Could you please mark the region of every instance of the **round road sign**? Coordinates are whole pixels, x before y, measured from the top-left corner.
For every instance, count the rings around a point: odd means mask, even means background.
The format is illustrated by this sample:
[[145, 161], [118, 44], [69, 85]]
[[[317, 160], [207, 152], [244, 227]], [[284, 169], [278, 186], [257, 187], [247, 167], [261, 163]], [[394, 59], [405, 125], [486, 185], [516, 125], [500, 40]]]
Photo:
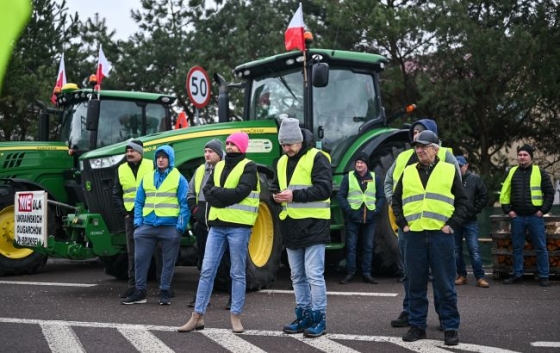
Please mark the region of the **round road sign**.
[[211, 90], [209, 76], [203, 68], [199, 66], [195, 66], [190, 69], [188, 73], [186, 83], [186, 87], [189, 98], [194, 106], [198, 108], [203, 108], [209, 103]]

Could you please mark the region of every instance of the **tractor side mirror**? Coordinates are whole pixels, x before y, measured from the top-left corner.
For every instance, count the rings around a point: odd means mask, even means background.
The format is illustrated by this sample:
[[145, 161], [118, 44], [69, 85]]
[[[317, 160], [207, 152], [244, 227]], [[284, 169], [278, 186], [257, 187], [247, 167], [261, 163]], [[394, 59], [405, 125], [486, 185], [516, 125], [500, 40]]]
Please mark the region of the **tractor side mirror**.
[[99, 119], [100, 113], [100, 100], [96, 99], [91, 99], [88, 103], [87, 113], [86, 120], [86, 130], [91, 131], [96, 131], [98, 128]]
[[329, 65], [326, 63], [317, 63], [312, 66], [312, 83], [314, 87], [325, 87], [328, 85], [329, 77]]

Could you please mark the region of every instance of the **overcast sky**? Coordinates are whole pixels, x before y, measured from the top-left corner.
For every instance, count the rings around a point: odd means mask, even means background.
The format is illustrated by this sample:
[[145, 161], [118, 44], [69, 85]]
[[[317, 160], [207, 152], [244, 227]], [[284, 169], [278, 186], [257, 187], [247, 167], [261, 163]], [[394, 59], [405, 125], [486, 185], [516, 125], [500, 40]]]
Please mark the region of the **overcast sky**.
[[105, 18], [107, 26], [110, 30], [116, 30], [115, 39], [126, 39], [138, 30], [136, 24], [130, 17], [130, 9], [140, 9], [140, 0], [65, 0], [70, 14], [78, 12], [81, 20], [85, 21], [88, 17], [94, 19], [95, 13], [99, 13], [99, 18]]

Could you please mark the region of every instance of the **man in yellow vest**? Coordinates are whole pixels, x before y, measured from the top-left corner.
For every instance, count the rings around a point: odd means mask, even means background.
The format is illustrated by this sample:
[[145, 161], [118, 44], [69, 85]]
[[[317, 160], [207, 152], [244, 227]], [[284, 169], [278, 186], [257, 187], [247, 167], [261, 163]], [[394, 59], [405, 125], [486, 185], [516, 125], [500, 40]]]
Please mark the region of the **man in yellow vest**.
[[[187, 200], [192, 216], [191, 220], [194, 220], [193, 232], [197, 240], [198, 260], [197, 266], [199, 270], [202, 268], [202, 262], [204, 257], [209, 228], [208, 223], [208, 217], [210, 206], [204, 195], [203, 189], [207, 182], [215, 166], [224, 156], [224, 152], [222, 142], [217, 139], [212, 139], [205, 144], [204, 151], [204, 156], [205, 162], [197, 168], [189, 183], [189, 191], [187, 196]], [[223, 271], [229, 274], [230, 262], [228, 252], [225, 252], [220, 265], [219, 271]], [[188, 307], [194, 307], [196, 300], [196, 293], [192, 301], [188, 303]], [[225, 308], [231, 309], [231, 295]], [[230, 288], [231, 282], [227, 281], [226, 285]]]
[[444, 333], [444, 344], [452, 346], [459, 344], [458, 331], [460, 318], [457, 306], [457, 295], [454, 282], [456, 273], [454, 229], [461, 225], [466, 215], [468, 199], [465, 193], [459, 173], [453, 165], [438, 159], [439, 139], [433, 131], [422, 131], [413, 143], [419, 162], [406, 167], [395, 188], [392, 200], [393, 210], [398, 226], [402, 229], [405, 247], [404, 252], [405, 269], [408, 282], [409, 323], [412, 328], [402, 337], [403, 341], [410, 342], [426, 338], [426, 333], [428, 306], [427, 290], [430, 269], [433, 277], [432, 284], [435, 298], [437, 295], [440, 320]]
[[361, 151], [355, 159], [354, 169], [344, 176], [337, 194], [337, 198], [345, 216], [346, 234], [345, 238], [346, 248], [346, 264], [347, 274], [339, 283], [344, 284], [351, 282], [356, 272], [356, 257], [358, 238], [362, 243], [361, 266], [363, 282], [377, 284], [371, 274], [376, 222], [379, 214], [385, 202], [385, 197], [380, 179], [375, 173], [368, 170], [368, 155]]
[[330, 196], [332, 192], [332, 172], [329, 155], [313, 147], [313, 135], [306, 129], [300, 129], [298, 119], [286, 118], [282, 122], [278, 135], [279, 142], [285, 154], [278, 160], [276, 177], [271, 186], [273, 199], [283, 207], [280, 214], [282, 235], [287, 252], [296, 303], [295, 313], [297, 319], [282, 328], [285, 333], [302, 333], [307, 337], [318, 337], [326, 333], [326, 316], [327, 300], [324, 276], [325, 254], [326, 244], [330, 242]]
[[137, 187], [145, 174], [153, 171], [152, 161], [147, 159], [143, 158], [143, 143], [139, 140], [130, 140], [125, 148], [126, 156], [126, 163], [121, 164], [117, 170], [113, 185], [112, 195], [115, 208], [117, 213], [123, 217], [125, 224], [126, 239], [128, 263], [128, 287], [125, 292], [121, 294], [121, 298], [126, 298], [133, 294], [135, 289], [135, 269], [134, 254], [135, 250], [134, 243], [134, 228], [133, 224], [134, 216], [134, 203]]
[[195, 307], [190, 320], [177, 330], [181, 332], [189, 332], [193, 330], [200, 330], [204, 328], [204, 316], [210, 299], [217, 270], [224, 252], [229, 249], [231, 264], [231, 300], [230, 319], [233, 333], [240, 333], [244, 331], [240, 318], [244, 306], [246, 287], [246, 265], [249, 241], [252, 229], [257, 217], [260, 199], [260, 188], [256, 163], [246, 158], [246, 154], [249, 143], [249, 136], [243, 132], [237, 132], [230, 135], [226, 140], [226, 155], [224, 160], [217, 163], [203, 190], [206, 199], [210, 206], [208, 221], [210, 228], [196, 296]]
[[[413, 148], [411, 148], [400, 153], [386, 174], [384, 182], [384, 190], [387, 201], [391, 207], [393, 191], [404, 170], [407, 166], [418, 162], [418, 158]], [[391, 321], [391, 327], [405, 327], [409, 326], [408, 317], [409, 319], [408, 296], [408, 283], [405, 275], [404, 262], [404, 241], [405, 237], [402, 236], [402, 229], [398, 228], [398, 244], [399, 252], [397, 253], [398, 281], [403, 283], [404, 294], [403, 299], [403, 309], [398, 318]], [[412, 143], [422, 131], [431, 131], [438, 135], [438, 128], [436, 122], [431, 119], [419, 119], [411, 124], [409, 131], [409, 138]], [[455, 165], [458, 172], [460, 172], [460, 168], [455, 157], [450, 149], [441, 146], [438, 151], [438, 155], [439, 159]], [[437, 312], [438, 304], [438, 299], [435, 295], [434, 305]]]
[[125, 304], [135, 304], [146, 303], [147, 275], [151, 260], [158, 243], [161, 242], [162, 256], [162, 269], [160, 279], [160, 305], [170, 305], [170, 287], [179, 250], [181, 238], [187, 227], [190, 217], [190, 211], [187, 204], [188, 183], [175, 166], [175, 157], [173, 148], [167, 144], [157, 148], [155, 152], [154, 171], [146, 174], [139, 185], [135, 199], [134, 214], [135, 270], [136, 288], [133, 294], [120, 303]]
[[504, 284], [517, 284], [523, 282], [523, 266], [524, 260], [523, 251], [525, 243], [526, 231], [530, 233], [532, 246], [535, 250], [537, 261], [537, 269], [540, 286], [549, 287], [549, 258], [546, 243], [546, 233], [543, 215], [550, 211], [553, 203], [555, 191], [548, 175], [543, 169], [533, 164], [533, 156], [534, 150], [532, 146], [526, 144], [518, 148], [518, 166], [511, 168], [503, 184], [500, 195], [500, 201], [503, 211], [511, 218], [511, 236], [513, 248], [513, 275], [508, 279], [504, 280]]

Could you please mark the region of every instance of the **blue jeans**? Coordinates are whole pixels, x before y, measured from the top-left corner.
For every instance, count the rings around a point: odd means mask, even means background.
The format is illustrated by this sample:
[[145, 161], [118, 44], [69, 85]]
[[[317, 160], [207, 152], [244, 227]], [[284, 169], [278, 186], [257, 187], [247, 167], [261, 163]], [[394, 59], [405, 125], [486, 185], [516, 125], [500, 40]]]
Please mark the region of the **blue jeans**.
[[291, 271], [291, 278], [294, 290], [295, 298], [297, 307], [319, 311], [326, 314], [327, 301], [326, 288], [324, 277], [325, 251], [326, 244], [318, 244], [298, 249], [287, 249], [288, 259]]
[[211, 227], [207, 239], [206, 246], [196, 297], [195, 311], [201, 314], [205, 314], [207, 306], [210, 300], [216, 274], [224, 253], [229, 245], [229, 251], [231, 262], [230, 272], [231, 282], [231, 307], [230, 312], [233, 314], [241, 314], [244, 305], [246, 288], [246, 264], [249, 239], [251, 234], [252, 228], [237, 227]]
[[477, 280], [485, 277], [484, 271], [482, 267], [482, 259], [479, 251], [478, 236], [479, 229], [477, 221], [473, 221], [469, 222], [466, 222], [454, 232], [455, 240], [455, 250], [457, 273], [460, 276], [467, 276], [466, 266], [463, 255], [463, 239], [464, 237], [469, 253], [474, 275]]
[[160, 226], [142, 225], [134, 230], [135, 256], [135, 285], [137, 290], [146, 290], [147, 273], [151, 264], [151, 259], [158, 246], [158, 241], [161, 245], [162, 257], [162, 269], [160, 279], [160, 290], [169, 290], [170, 288], [176, 262], [180, 247], [181, 234], [175, 228], [175, 226]]
[[405, 241], [405, 269], [409, 284], [408, 295], [409, 315], [409, 322], [411, 326], [425, 329], [427, 325], [427, 318], [429, 302], [427, 295], [427, 287], [429, 280], [429, 272], [431, 268], [433, 278], [432, 285], [434, 293], [434, 301], [444, 330], [458, 330], [460, 318], [457, 306], [457, 295], [454, 284], [456, 272], [455, 254], [454, 253], [455, 243], [453, 235], [444, 233], [438, 230], [434, 231], [408, 232], [404, 233]]
[[347, 249], [346, 258], [346, 263], [347, 273], [352, 275], [356, 273], [356, 255], [357, 251], [358, 237], [361, 237], [362, 243], [361, 269], [362, 275], [367, 274], [371, 275], [372, 267], [372, 261], [374, 241], [375, 223], [364, 223], [348, 222], [346, 225], [346, 245]]
[[542, 217], [532, 216], [518, 216], [511, 219], [511, 231], [513, 250], [513, 274], [516, 276], [522, 276], [524, 259], [523, 252], [526, 234], [526, 230], [529, 230], [532, 245], [535, 250], [537, 261], [537, 270], [539, 278], [549, 278], [549, 258], [546, 243], [546, 234], [544, 220]]

